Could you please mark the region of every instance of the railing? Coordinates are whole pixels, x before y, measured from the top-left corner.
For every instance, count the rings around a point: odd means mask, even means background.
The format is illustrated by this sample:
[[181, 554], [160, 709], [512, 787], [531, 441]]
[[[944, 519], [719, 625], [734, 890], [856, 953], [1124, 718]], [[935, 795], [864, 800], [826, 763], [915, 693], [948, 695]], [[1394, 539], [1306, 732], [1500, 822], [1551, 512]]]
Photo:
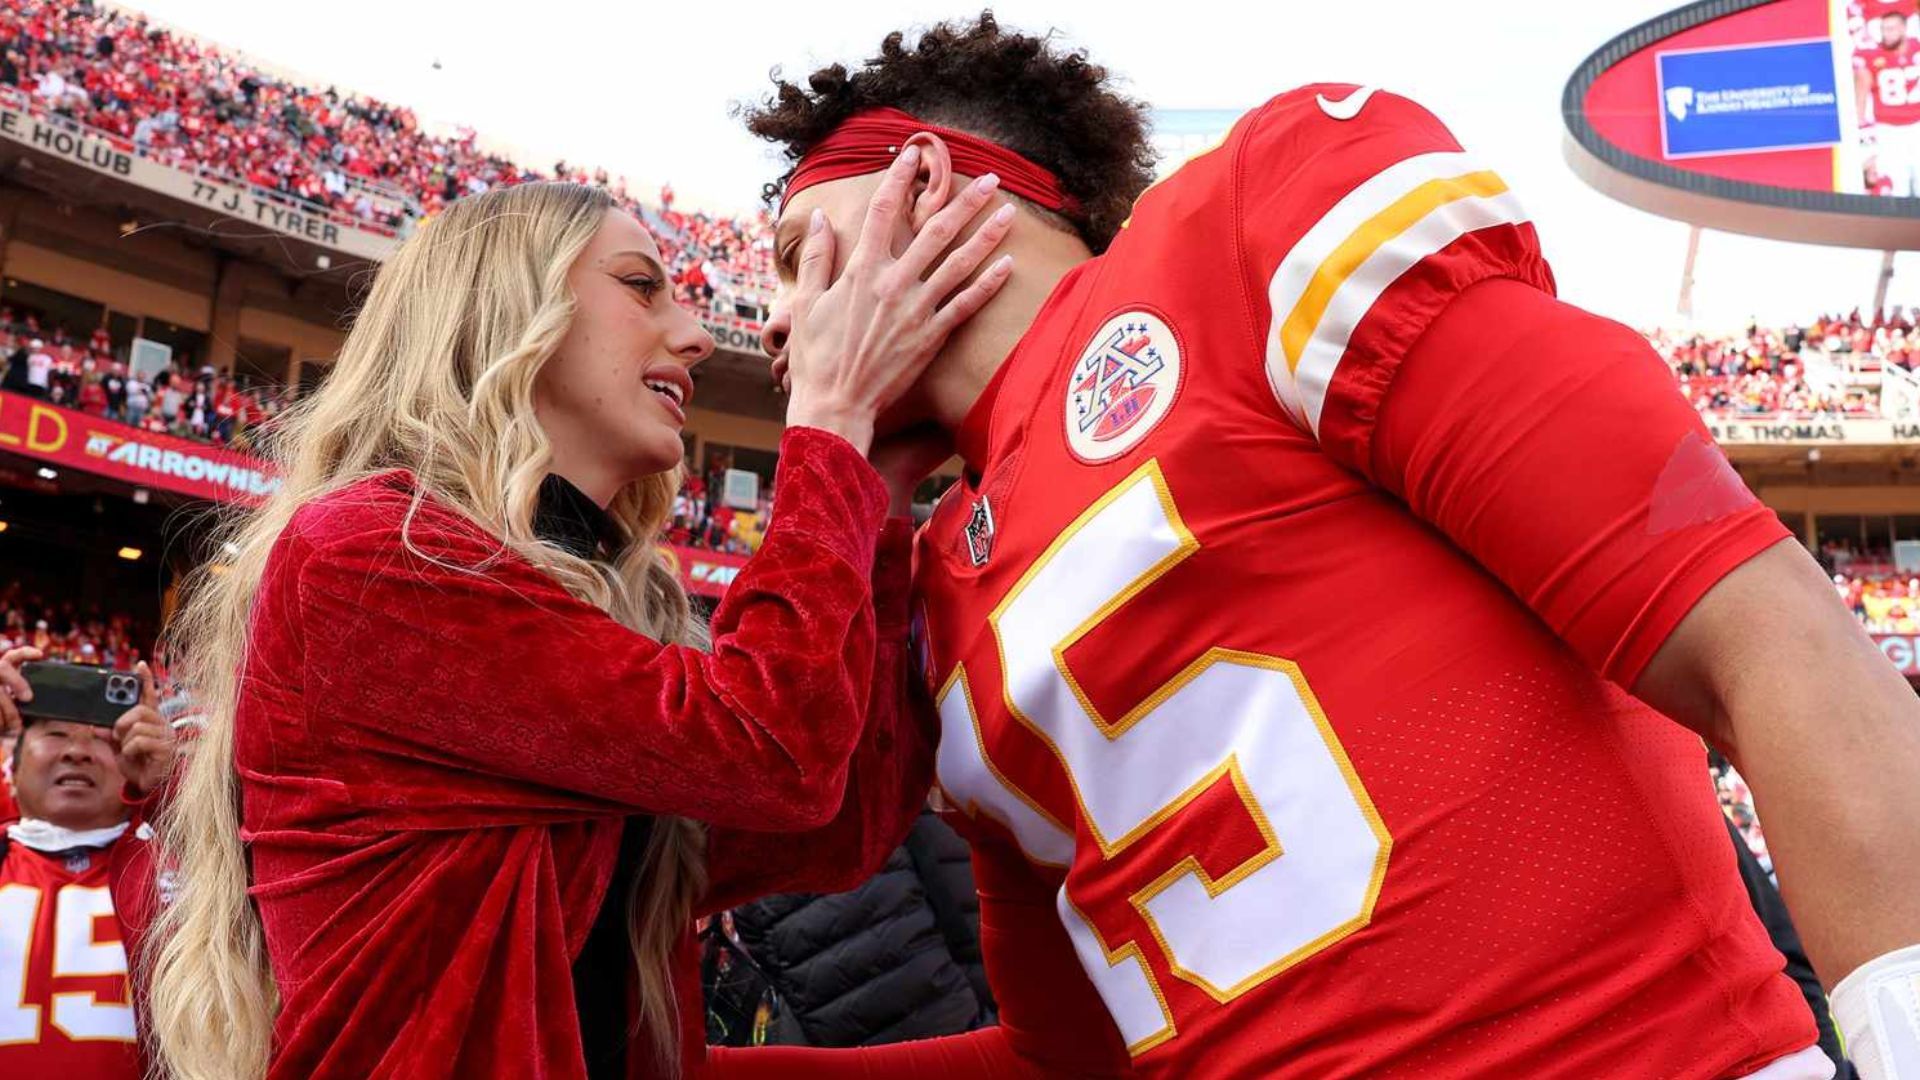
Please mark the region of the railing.
[[354, 175], [333, 167], [345, 177], [345, 185], [349, 192], [365, 193], [378, 206], [383, 206], [401, 214], [405, 219], [417, 220], [425, 216], [425, 210], [418, 198], [394, 186]]

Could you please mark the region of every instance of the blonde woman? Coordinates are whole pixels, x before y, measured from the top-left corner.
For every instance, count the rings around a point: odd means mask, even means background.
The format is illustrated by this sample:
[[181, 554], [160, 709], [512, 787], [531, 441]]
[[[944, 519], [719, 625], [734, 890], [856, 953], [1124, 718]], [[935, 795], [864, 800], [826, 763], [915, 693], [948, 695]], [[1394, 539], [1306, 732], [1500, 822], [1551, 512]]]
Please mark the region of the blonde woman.
[[683, 954], [693, 913], [764, 889], [837, 885], [878, 864], [927, 791], [931, 737], [905, 705], [905, 528], [887, 522], [909, 479], [884, 479], [867, 460], [876, 416], [912, 383], [940, 343], [1006, 281], [1004, 259], [976, 275], [1004, 228], [939, 258], [944, 242], [985, 206], [990, 185], [953, 200], [931, 223], [896, 220], [914, 169], [910, 157], [891, 173], [856, 251], [836, 261], [830, 229], [813, 229], [772, 528], [712, 619], [711, 642], [655, 548], [679, 481], [689, 371], [712, 351], [709, 336], [676, 304], [652, 238], [595, 188], [532, 184], [459, 201], [407, 242], [380, 271], [326, 386], [289, 416], [277, 447], [284, 488], [237, 526], [229, 569], [199, 581], [176, 641], [209, 715], [163, 832], [180, 888], [150, 937], [152, 1034], [163, 1066], [177, 1079], [673, 1076], [692, 1070], [701, 1050], [698, 992]]

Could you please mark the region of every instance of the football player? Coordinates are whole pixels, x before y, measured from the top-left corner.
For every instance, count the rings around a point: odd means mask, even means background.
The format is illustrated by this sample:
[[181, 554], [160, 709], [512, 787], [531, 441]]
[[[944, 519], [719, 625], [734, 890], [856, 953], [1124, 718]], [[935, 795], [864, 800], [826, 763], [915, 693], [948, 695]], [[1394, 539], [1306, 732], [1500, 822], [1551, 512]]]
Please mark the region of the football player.
[[938, 783], [974, 839], [985, 953], [1003, 1024], [992, 1036], [1036, 1072], [1165, 1077], [1817, 1077], [1830, 1075], [1807, 1010], [1745, 900], [1698, 752], [1702, 736], [1736, 760], [1765, 803], [1783, 885], [1866, 1075], [1890, 1077], [1919, 1043], [1912, 980], [1920, 968], [1920, 702], [1840, 605], [1816, 563], [1744, 486], [1641, 335], [1560, 301], [1523, 202], [1414, 100], [1371, 88], [1323, 84], [1283, 93], [1243, 117], [1219, 145], [1150, 188], [1144, 109], [1114, 92], [1102, 67], [983, 18], [885, 42], [872, 61], [783, 83], [746, 123], [788, 152], [775, 249], [785, 287], [765, 336], [777, 377], [793, 320], [851, 260], [878, 257], [851, 244], [866, 216], [905, 206], [914, 225], [990, 173], [1012, 213], [1013, 274], [1000, 297], [955, 336], [890, 423], [898, 441], [949, 433], [967, 467], [917, 541], [927, 675], [943, 724]]
[[1877, 35], [1877, 46], [1856, 50], [1853, 57], [1861, 139], [1869, 157], [1865, 166], [1870, 191], [1905, 197], [1920, 195], [1920, 43], [1908, 35], [1908, 18], [1914, 5], [1910, 2], [1885, 5], [1872, 23]]

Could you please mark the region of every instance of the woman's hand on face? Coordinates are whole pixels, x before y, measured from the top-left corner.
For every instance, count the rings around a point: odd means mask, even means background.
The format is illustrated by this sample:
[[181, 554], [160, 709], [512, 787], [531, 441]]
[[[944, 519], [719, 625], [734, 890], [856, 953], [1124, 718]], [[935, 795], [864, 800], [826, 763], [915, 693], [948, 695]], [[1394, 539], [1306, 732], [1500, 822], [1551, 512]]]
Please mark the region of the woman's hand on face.
[[913, 384], [951, 334], [998, 292], [1008, 278], [1012, 256], [1003, 256], [963, 290], [967, 278], [984, 263], [1005, 236], [1014, 216], [1012, 205], [1003, 206], [964, 243], [943, 259], [940, 255], [990, 201], [999, 181], [990, 174], [971, 183], [932, 217], [899, 257], [890, 250], [917, 171], [920, 149], [910, 146], [893, 163], [872, 199], [855, 248], [840, 279], [831, 281], [835, 240], [820, 211], [814, 212], [798, 267], [788, 354], [792, 391], [787, 417], [789, 425], [818, 427], [839, 433], [864, 454], [870, 447], [875, 417]]

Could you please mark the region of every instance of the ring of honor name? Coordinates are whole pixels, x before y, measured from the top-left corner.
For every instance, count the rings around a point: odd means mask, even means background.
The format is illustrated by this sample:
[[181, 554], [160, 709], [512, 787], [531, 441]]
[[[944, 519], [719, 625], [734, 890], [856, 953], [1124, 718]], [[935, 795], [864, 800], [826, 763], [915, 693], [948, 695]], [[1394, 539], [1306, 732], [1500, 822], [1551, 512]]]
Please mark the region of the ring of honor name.
[[1182, 355], [1175, 333], [1164, 320], [1144, 310], [1129, 310], [1105, 322], [1076, 363], [1068, 381], [1065, 411], [1067, 440], [1074, 456], [1087, 463], [1099, 463], [1116, 458], [1139, 443], [1170, 410], [1182, 382]]

